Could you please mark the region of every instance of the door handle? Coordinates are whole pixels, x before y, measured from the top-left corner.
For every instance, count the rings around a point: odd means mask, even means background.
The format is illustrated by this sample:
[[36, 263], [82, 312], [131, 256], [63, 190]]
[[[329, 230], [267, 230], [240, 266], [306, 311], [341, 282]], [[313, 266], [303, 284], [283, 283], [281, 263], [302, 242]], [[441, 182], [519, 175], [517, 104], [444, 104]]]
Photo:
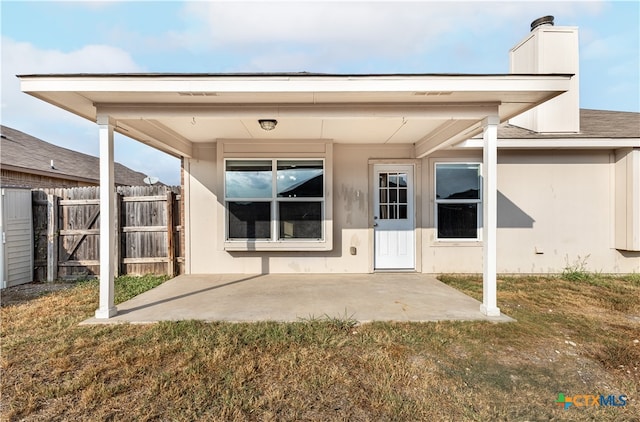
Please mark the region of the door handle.
[[377, 227], [378, 225], [379, 224], [375, 223], [374, 222], [373, 227]]

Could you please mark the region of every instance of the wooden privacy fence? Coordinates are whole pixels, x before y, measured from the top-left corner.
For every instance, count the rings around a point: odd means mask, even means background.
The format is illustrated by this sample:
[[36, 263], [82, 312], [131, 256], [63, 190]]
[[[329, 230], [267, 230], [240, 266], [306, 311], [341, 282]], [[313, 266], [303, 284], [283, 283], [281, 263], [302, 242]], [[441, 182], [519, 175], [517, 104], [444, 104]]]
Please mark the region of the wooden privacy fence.
[[[99, 275], [99, 242], [100, 220], [98, 187], [73, 188], [36, 190], [32, 192], [35, 249], [34, 262], [35, 266], [34, 281], [52, 281], [58, 279], [75, 279]], [[117, 186], [116, 204], [114, 274], [167, 274], [171, 276], [182, 273], [184, 265], [181, 218], [181, 196], [179, 187], [153, 186]]]

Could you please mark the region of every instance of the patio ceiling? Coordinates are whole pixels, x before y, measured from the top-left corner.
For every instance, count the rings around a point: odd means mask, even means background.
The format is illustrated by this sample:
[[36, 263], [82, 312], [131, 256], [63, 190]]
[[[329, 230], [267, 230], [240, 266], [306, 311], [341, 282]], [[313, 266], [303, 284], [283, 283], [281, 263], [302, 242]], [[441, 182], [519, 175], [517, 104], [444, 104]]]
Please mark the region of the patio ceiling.
[[[423, 156], [435, 150], [467, 139], [482, 131], [483, 118], [497, 115], [504, 121], [566, 91], [572, 75], [330, 75], [306, 74], [190, 74], [20, 75], [22, 91], [94, 122], [99, 115], [109, 115], [115, 122], [115, 131], [174, 155], [190, 157], [195, 144], [213, 142], [218, 139], [269, 140], [292, 139], [305, 140], [327, 139], [337, 143], [414, 144], [417, 156]], [[273, 131], [265, 131], [260, 128], [258, 119], [275, 119], [279, 122]]]

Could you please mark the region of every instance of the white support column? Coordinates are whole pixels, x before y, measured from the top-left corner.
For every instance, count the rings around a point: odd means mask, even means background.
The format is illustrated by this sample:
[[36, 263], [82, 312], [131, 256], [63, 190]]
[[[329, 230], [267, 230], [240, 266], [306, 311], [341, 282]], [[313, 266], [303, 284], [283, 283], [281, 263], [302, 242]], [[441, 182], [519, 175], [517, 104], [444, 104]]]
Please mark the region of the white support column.
[[114, 161], [114, 121], [107, 115], [99, 115], [97, 121], [99, 128], [100, 188], [100, 241], [99, 245], [100, 265], [99, 307], [95, 313], [95, 318], [106, 319], [116, 315], [118, 311], [114, 305], [114, 267], [112, 262], [115, 250], [115, 234], [114, 230], [115, 212]]
[[488, 316], [500, 316], [500, 310], [497, 306], [497, 288], [496, 284], [497, 260], [497, 129], [499, 122], [499, 116], [489, 116], [483, 120], [483, 165], [482, 169], [483, 185], [483, 302], [479, 311]]

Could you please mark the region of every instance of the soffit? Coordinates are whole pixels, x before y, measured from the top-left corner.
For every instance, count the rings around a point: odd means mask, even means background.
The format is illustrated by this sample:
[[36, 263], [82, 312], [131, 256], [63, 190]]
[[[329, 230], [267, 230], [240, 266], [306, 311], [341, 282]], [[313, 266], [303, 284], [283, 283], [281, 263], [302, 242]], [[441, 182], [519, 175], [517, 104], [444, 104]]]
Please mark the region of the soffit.
[[[189, 156], [193, 144], [211, 142], [221, 139], [329, 139], [337, 143], [405, 143], [416, 144], [436, 134], [442, 126], [452, 127], [451, 120], [461, 120], [456, 128], [477, 130], [478, 122], [488, 115], [498, 113], [502, 122], [567, 90], [571, 75], [424, 75], [334, 76], [244, 75], [237, 76], [141, 75], [31, 75], [21, 77], [22, 91], [95, 122], [99, 113], [105, 113], [115, 118], [117, 132], [176, 155]], [[267, 132], [259, 128], [257, 119], [278, 119], [275, 130]]]

